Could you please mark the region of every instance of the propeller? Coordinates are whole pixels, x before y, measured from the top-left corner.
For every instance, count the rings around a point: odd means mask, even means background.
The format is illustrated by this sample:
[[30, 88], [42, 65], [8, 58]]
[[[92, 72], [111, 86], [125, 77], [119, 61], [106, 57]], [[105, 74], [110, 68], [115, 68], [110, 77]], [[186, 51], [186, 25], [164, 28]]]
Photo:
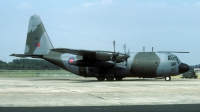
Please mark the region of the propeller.
[[[129, 57], [130, 53], [129, 49], [127, 53], [126, 50], [126, 44], [123, 45], [125, 46], [123, 46], [125, 54], [121, 56], [121, 54], [119, 58], [124, 60], [125, 62], [126, 67], [127, 65], [127, 60], [130, 56]], [[113, 41], [114, 51], [112, 54], [111, 59], [114, 63], [115, 68], [116, 66], [116, 62], [117, 60], [116, 60], [119, 55], [119, 52], [116, 53], [115, 50], [115, 41]], [[128, 52], [128, 56], [127, 54]], [[118, 60], [118, 61], [119, 61], [120, 60]]]
[[130, 50], [128, 49], [127, 55], [131, 56], [130, 55]]
[[126, 45], [125, 43], [123, 47], [124, 49], [124, 54], [125, 54], [124, 58], [125, 62], [125, 66], [127, 66], [127, 61], [130, 56], [130, 50], [128, 49], [127, 53], [126, 50]]
[[125, 56], [125, 66], [127, 66], [127, 61], [130, 56], [130, 52], [129, 48], [127, 54], [126, 51], [126, 44], [124, 44], [124, 48]]
[[116, 66], [116, 59], [118, 55], [119, 57], [119, 52], [116, 53], [115, 50], [115, 41], [113, 41], [114, 51], [114, 53], [112, 53], [112, 58], [111, 58], [114, 63], [115, 68]]
[[[125, 56], [126, 56], [126, 44], [124, 44], [124, 47], [123, 45]], [[128, 57], [126, 57], [125, 58], [125, 66], [127, 66], [127, 61]]]

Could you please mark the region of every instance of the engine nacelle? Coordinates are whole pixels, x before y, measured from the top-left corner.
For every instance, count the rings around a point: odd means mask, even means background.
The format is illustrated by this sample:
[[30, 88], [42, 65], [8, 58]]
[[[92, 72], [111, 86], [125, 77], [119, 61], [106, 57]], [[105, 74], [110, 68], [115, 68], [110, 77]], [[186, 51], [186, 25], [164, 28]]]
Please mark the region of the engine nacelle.
[[110, 61], [112, 57], [112, 53], [106, 52], [96, 52], [96, 60], [106, 61]]

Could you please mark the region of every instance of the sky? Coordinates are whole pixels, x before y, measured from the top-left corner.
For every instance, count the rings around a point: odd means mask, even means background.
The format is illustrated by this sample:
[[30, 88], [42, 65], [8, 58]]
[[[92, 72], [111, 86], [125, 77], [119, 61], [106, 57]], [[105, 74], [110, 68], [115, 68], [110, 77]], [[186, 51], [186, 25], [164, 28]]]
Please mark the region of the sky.
[[52, 43], [55, 49], [60, 47], [76, 49], [99, 50], [113, 51], [113, 39], [116, 43], [116, 51], [124, 52], [122, 45], [126, 43], [128, 49], [132, 52], [141, 52], [144, 45], [146, 52], [150, 52], [153, 46], [154, 51], [184, 51], [191, 52], [188, 54], [176, 54], [182, 62], [191, 65], [200, 64], [200, 0], [56, 0], [58, 1], [52, 0], [47, 1], [45, 0], [1, 0], [0, 3], [0, 45], [0, 60], [9, 62], [17, 58], [8, 56], [13, 53], [20, 54], [24, 54], [26, 38], [30, 16], [36, 14], [40, 16]]

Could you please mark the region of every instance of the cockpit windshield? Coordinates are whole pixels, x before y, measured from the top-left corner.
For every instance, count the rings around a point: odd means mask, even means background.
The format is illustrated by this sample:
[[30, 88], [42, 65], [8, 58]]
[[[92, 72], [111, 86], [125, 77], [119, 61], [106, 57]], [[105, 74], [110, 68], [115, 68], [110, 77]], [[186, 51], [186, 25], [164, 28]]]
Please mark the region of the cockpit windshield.
[[168, 60], [173, 60], [177, 61], [178, 65], [180, 62], [180, 61], [177, 56], [170, 54], [172, 55], [168, 55]]

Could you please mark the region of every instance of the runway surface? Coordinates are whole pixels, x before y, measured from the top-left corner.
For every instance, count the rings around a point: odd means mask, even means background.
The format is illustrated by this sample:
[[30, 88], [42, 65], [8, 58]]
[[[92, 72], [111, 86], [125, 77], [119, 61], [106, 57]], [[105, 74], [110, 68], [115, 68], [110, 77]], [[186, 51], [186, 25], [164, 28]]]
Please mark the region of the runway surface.
[[85, 107], [79, 106], [61, 107], [4, 107], [0, 108], [0, 112], [199, 112], [200, 110], [199, 105], [195, 104], [183, 104], [179, 105], [143, 105], [125, 106], [83, 106]]
[[[143, 109], [152, 107], [157, 108], [164, 107], [162, 108], [175, 107], [181, 107], [186, 109], [187, 106], [192, 108], [187, 108], [189, 109], [193, 109], [193, 111], [200, 110], [200, 79], [172, 79], [172, 81], [164, 81], [164, 79], [148, 79], [128, 78], [121, 81], [106, 81], [100, 82], [93, 78], [71, 77], [26, 77], [22, 78], [6, 77], [0, 77], [0, 104], [2, 112], [4, 112], [2, 107], [41, 107], [37, 109], [42, 109], [45, 107], [51, 107], [57, 109], [73, 109], [74, 106], [79, 106], [75, 109], [81, 108], [86, 109], [91, 109], [94, 111], [95, 107], [100, 107], [99, 109], [107, 108], [108, 110], [113, 108], [117, 108], [119, 107], [124, 109], [127, 108]], [[4, 108], [7, 109], [13, 109], [11, 108]], [[99, 111], [98, 109], [95, 111]]]

